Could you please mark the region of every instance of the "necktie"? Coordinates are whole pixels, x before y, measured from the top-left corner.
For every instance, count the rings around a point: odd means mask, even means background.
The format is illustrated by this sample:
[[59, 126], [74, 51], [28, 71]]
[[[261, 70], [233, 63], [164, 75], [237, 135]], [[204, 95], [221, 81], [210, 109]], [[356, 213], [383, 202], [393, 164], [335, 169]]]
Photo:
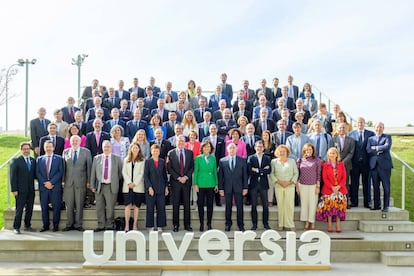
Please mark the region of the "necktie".
[[226, 127], [228, 127], [228, 120], [225, 120]]
[[264, 119], [262, 122], [262, 131], [263, 131], [267, 130], [266, 123], [266, 122]]
[[115, 100], [116, 99], [112, 98], [112, 103], [113, 107], [115, 104]]
[[104, 168], [104, 180], [107, 180], [108, 179], [109, 165], [109, 160], [108, 156], [105, 157]]
[[45, 121], [43, 118], [41, 121], [41, 124], [45, 130], [47, 130]]
[[281, 133], [281, 144], [285, 144], [285, 138], [284, 135], [285, 137], [284, 133]]
[[248, 95], [249, 97], [248, 93], [248, 89], [246, 89], [245, 94], [244, 100], [245, 98], [246, 102], [248, 99]]
[[97, 147], [98, 145], [99, 147], [100, 139], [100, 134], [101, 133], [97, 132], [95, 134], [96, 138], [95, 136], [96, 140]]
[[204, 110], [205, 109], [200, 109], [200, 114], [201, 118], [203, 118]]
[[56, 140], [55, 136], [52, 136], [52, 142], [54, 146], [55, 148], [56, 146]]
[[361, 149], [363, 146], [363, 137], [362, 132], [359, 132], [359, 137], [358, 142]]
[[250, 147], [253, 147], [254, 143], [253, 138], [254, 137], [250, 136], [249, 141]]
[[316, 145], [316, 154], [319, 158], [320, 156], [319, 152], [320, 144], [320, 134], [317, 134]]
[[77, 153], [77, 151], [74, 151], [73, 162], [73, 164], [76, 164], [77, 158], [78, 158]]
[[135, 121], [135, 127], [138, 128], [138, 121]]
[[46, 165], [46, 174], [48, 179], [49, 179], [50, 167], [50, 156], [47, 156]]
[[184, 157], [183, 152], [184, 151], [180, 150], [180, 158], [179, 156], [180, 162], [179, 160], [180, 164], [179, 164], [180, 166], [180, 175], [183, 176], [184, 176]]
[[340, 137], [341, 151], [342, 151], [344, 147], [344, 137], [342, 136]]
[[71, 119], [74, 119], [74, 111], [72, 106], [70, 109], [70, 115]]
[[28, 170], [29, 172], [31, 169], [31, 164], [30, 159], [28, 156], [26, 159], [26, 162]]
[[230, 169], [233, 170], [234, 170], [235, 166], [235, 162], [234, 157], [231, 158], [231, 162]]
[[204, 124], [205, 130], [204, 129], [205, 133], [206, 134], [207, 134], [209, 129], [209, 127], [207, 123]]

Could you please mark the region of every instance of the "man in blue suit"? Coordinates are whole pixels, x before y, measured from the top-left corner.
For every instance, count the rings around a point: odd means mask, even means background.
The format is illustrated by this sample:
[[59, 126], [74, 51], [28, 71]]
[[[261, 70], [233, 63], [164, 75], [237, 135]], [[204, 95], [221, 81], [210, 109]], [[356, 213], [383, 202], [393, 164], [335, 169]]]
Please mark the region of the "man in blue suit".
[[222, 87], [220, 84], [216, 86], [216, 93], [210, 96], [209, 105], [209, 107], [212, 113], [213, 113], [219, 109], [219, 104], [220, 100], [224, 99], [226, 102], [226, 106], [227, 108], [231, 108], [231, 105], [230, 100], [227, 95], [223, 94], [222, 91]]
[[232, 224], [231, 216], [232, 212], [232, 200], [234, 196], [237, 212], [237, 223], [240, 231], [245, 231], [243, 215], [243, 197], [248, 193], [247, 165], [245, 159], [236, 155], [237, 148], [234, 143], [230, 143], [227, 148], [229, 155], [223, 158], [219, 162], [219, 187], [220, 195], [225, 197], [225, 231], [230, 231]]
[[61, 108], [61, 110], [63, 114], [63, 121], [67, 122], [69, 124], [75, 122], [75, 113], [81, 109], [75, 106], [74, 107], [75, 101], [76, 100], [72, 97], [68, 97], [67, 102], [67, 106]]
[[[221, 83], [222, 89], [222, 93], [227, 96], [230, 102], [233, 98], [233, 92], [232, 85], [227, 83], [227, 74], [222, 72], [221, 77], [222, 85]], [[229, 108], [230, 108], [230, 106], [226, 106]]]
[[153, 97], [153, 92], [152, 87], [148, 86], [146, 89], [147, 98], [146, 96], [144, 99], [144, 107], [148, 108], [151, 111], [156, 108], [157, 108], [157, 102], [158, 98], [154, 96]]
[[380, 182], [382, 183], [383, 189], [383, 212], [388, 212], [389, 208], [390, 192], [390, 184], [391, 170], [393, 167], [392, 160], [390, 155], [390, 151], [392, 144], [392, 140], [391, 136], [383, 133], [384, 129], [384, 125], [381, 121], [375, 124], [375, 135], [368, 138], [367, 146], [366, 149], [370, 157], [370, 170], [373, 182], [374, 194], [374, 204], [370, 210], [381, 210], [380, 189]]
[[45, 154], [44, 147], [45, 142], [49, 140], [53, 142], [54, 148], [54, 153], [60, 155], [62, 155], [64, 148], [64, 142], [65, 144], [64, 138], [61, 137], [57, 135], [57, 125], [54, 123], [50, 123], [47, 127], [49, 134], [41, 138], [40, 139], [39, 143], [40, 151], [40, 155], [44, 155]]
[[134, 118], [126, 123], [125, 136], [129, 138], [129, 139], [131, 142], [136, 133], [139, 129], [142, 129], [146, 131], [147, 127], [147, 123], [146, 121], [141, 119], [141, 111], [138, 109], [137, 108], [134, 112]]
[[49, 219], [49, 208], [48, 204], [51, 203], [53, 210], [53, 232], [57, 232], [59, 229], [60, 216], [62, 197], [63, 160], [62, 157], [53, 153], [54, 149], [53, 142], [49, 140], [44, 142], [45, 155], [40, 156], [37, 160], [36, 169], [36, 174], [39, 184], [40, 203], [41, 207], [43, 227], [40, 232], [48, 231], [50, 222]]
[[25, 231], [32, 231], [31, 222], [35, 194], [34, 185], [34, 180], [36, 177], [36, 164], [34, 158], [30, 157], [30, 143], [23, 142], [20, 144], [21, 156], [13, 160], [10, 167], [10, 179], [12, 192], [16, 200], [16, 207], [13, 227], [16, 234], [21, 234], [20, 230], [23, 212], [23, 209], [25, 209], [24, 227]]
[[174, 91], [172, 91], [172, 82], [168, 81], [166, 84], [166, 90], [161, 92], [159, 95], [160, 100], [161, 99], [165, 99], [165, 97], [168, 93], [169, 94], [174, 102], [178, 100], [178, 93]]
[[253, 225], [251, 230], [257, 230], [257, 223], [258, 219], [257, 214], [257, 194], [261, 195], [260, 196], [263, 208], [262, 219], [265, 231], [270, 229], [268, 222], [269, 215], [268, 200], [268, 188], [269, 190], [268, 176], [271, 171], [271, 158], [268, 156], [263, 154], [264, 148], [263, 142], [260, 140], [255, 142], [255, 148], [256, 154], [250, 155], [247, 162], [247, 169], [249, 177], [249, 192], [251, 199], [251, 213], [252, 221]]
[[354, 154], [352, 159], [351, 182], [350, 193], [351, 203], [351, 207], [358, 207], [358, 194], [360, 178], [361, 177], [362, 181], [364, 204], [364, 208], [371, 208], [371, 187], [369, 179], [369, 157], [366, 149], [369, 137], [373, 136], [376, 134], [369, 130], [365, 129], [365, 122], [364, 118], [360, 117], [357, 120], [357, 125], [358, 129], [352, 131], [348, 134], [355, 142], [355, 147]]

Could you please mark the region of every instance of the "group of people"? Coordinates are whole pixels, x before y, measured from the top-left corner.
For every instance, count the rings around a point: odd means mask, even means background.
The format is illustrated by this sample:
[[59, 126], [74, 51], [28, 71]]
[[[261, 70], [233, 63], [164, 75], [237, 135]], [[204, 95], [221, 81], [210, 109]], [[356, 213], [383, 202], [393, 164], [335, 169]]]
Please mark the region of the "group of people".
[[[24, 230], [33, 231], [30, 224], [34, 198], [34, 180], [38, 179], [43, 225], [41, 232], [50, 230], [49, 209], [53, 209], [53, 231], [59, 231], [60, 213], [63, 201], [67, 215], [67, 223], [63, 231], [76, 230], [83, 231], [83, 209], [95, 204], [98, 223], [95, 231], [114, 229], [114, 205], [125, 205], [125, 231], [136, 230], [140, 207], [146, 203], [146, 228], [162, 231], [167, 224], [165, 204], [173, 204], [173, 231], [178, 233], [180, 225], [180, 205], [184, 208], [184, 230], [191, 231], [190, 204], [197, 204], [201, 231], [212, 228], [213, 206], [225, 203], [225, 230], [230, 232], [232, 225], [232, 206], [236, 205], [238, 230], [245, 231], [243, 205], [251, 205], [252, 231], [258, 228], [258, 197], [263, 207], [262, 220], [264, 229], [269, 229], [269, 207], [278, 204], [278, 230], [296, 230], [293, 218], [295, 203], [300, 205], [300, 220], [304, 222], [304, 230], [315, 229], [315, 220], [328, 221], [328, 232], [332, 231], [335, 222], [337, 232], [341, 232], [340, 221], [345, 220], [347, 208], [358, 206], [358, 188], [362, 178], [364, 206], [373, 210], [381, 210], [380, 183], [384, 190], [383, 211], [388, 212], [390, 191], [391, 158], [389, 152], [392, 142], [390, 136], [383, 133], [384, 125], [380, 123], [375, 124], [375, 133], [365, 129], [365, 119], [358, 118], [357, 129], [353, 130], [339, 106], [335, 105], [331, 114], [324, 103], [318, 104], [309, 84], [305, 84], [301, 93], [293, 81], [293, 76], [288, 76], [288, 85], [278, 88], [279, 78], [273, 78], [273, 88], [267, 87], [265, 78], [256, 91], [249, 88], [249, 82], [245, 79], [232, 104], [233, 88], [227, 81], [227, 75], [223, 73], [213, 95], [208, 99], [192, 79], [188, 83], [188, 89], [178, 92], [172, 91], [172, 82], [167, 82], [165, 92], [155, 86], [155, 80], [152, 76], [146, 89], [139, 87], [137, 77], [129, 90], [124, 90], [124, 82], [120, 80], [118, 90], [101, 86], [96, 79], [82, 94], [82, 106], [76, 107], [74, 98], [69, 96], [66, 107], [55, 110], [53, 122], [46, 119], [46, 109], [38, 108], [38, 117], [30, 122], [31, 143], [21, 143], [22, 155], [11, 164], [12, 191], [16, 198], [16, 209], [14, 231], [20, 233], [22, 215], [25, 208]], [[374, 204], [371, 205], [371, 181], [374, 189]], [[133, 209], [133, 225], [128, 221]], [[204, 219], [204, 207], [207, 207], [207, 220]], [[34, 151], [35, 159], [30, 156], [30, 148]]]

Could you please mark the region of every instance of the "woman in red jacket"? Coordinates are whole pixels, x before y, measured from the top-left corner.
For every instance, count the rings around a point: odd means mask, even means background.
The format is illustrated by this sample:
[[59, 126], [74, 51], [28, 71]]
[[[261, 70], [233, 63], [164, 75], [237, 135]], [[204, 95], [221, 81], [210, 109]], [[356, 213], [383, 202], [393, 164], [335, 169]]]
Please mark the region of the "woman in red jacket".
[[343, 162], [340, 162], [339, 152], [334, 146], [327, 151], [328, 160], [323, 164], [322, 169], [323, 186], [321, 191], [322, 195], [320, 202], [319, 202], [316, 216], [319, 221], [328, 221], [328, 232], [333, 232], [332, 222], [333, 218], [336, 222], [336, 232], [338, 233], [342, 232], [340, 225], [340, 221], [344, 221], [346, 217], [347, 201], [346, 195], [348, 192], [346, 188], [346, 170]]

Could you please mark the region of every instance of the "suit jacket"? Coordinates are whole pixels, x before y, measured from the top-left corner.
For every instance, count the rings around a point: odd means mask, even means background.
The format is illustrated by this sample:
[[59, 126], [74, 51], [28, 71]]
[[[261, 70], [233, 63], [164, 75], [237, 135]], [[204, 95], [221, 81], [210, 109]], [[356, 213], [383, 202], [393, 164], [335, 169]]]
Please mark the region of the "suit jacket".
[[[87, 122], [96, 118], [95, 113], [95, 107], [91, 107], [86, 113], [85, 117], [85, 121]], [[101, 105], [101, 109], [102, 109], [104, 113], [103, 120], [104, 121], [108, 120], [110, 118], [108, 109], [106, 107], [102, 106]]]
[[[287, 109], [291, 110], [295, 109], [295, 103], [293, 99], [294, 98], [287, 97], [287, 101], [285, 98], [285, 103], [284, 107], [289, 108]], [[275, 103], [277, 103], [277, 101], [282, 97], [280, 97], [276, 99]]]
[[252, 145], [250, 145], [250, 140], [248, 135], [246, 133], [241, 139], [246, 145], [247, 156], [249, 156], [253, 154], [255, 154], [254, 143], [257, 141], [262, 140], [260, 136], [258, 135], [253, 135], [252, 139], [253, 137]]
[[[115, 125], [115, 121], [112, 119], [107, 121], [104, 124], [103, 130], [109, 133], [114, 125]], [[123, 120], [119, 119], [118, 120], [116, 125], [118, 125], [122, 127], [125, 130], [126, 126], [126, 124]], [[126, 136], [126, 134], [124, 130], [124, 136]]]
[[[74, 118], [71, 117], [70, 112], [70, 107], [67, 106], [62, 108], [61, 109], [63, 116], [63, 121], [67, 122], [69, 124], [75, 122]], [[73, 115], [78, 111], [80, 111], [80, 108], [73, 106]]]
[[[245, 101], [245, 110], [250, 112], [250, 114], [253, 110], [253, 103], [252, 105], [253, 99], [252, 101], [248, 100], [249, 101]], [[233, 106], [233, 112], [239, 111], [239, 107], [238, 106], [239, 100], [235, 100], [237, 101], [234, 101]]]
[[100, 136], [99, 145], [96, 144], [96, 139], [94, 131], [87, 133], [86, 138], [86, 149], [87, 147], [90, 151], [92, 157], [96, 157], [95, 156], [102, 153], [102, 143], [105, 139], [106, 140], [110, 141], [111, 137], [110, 136], [107, 132], [102, 131], [100, 132]]
[[144, 98], [146, 95], [145, 90], [142, 88], [138, 86], [139, 87], [132, 87], [127, 90], [131, 93], [134, 92], [138, 93], [137, 94], [137, 98]]
[[220, 97], [220, 99], [216, 93], [212, 95], [211, 94], [209, 101], [209, 105], [208, 105], [211, 110], [211, 112], [214, 112], [219, 109], [219, 102], [222, 98], [223, 99], [226, 101], [226, 107], [228, 108], [232, 107], [231, 106], [230, 100], [227, 95], [222, 93]]
[[276, 92], [275, 94], [275, 88], [273, 87], [271, 88], [272, 94], [272, 103], [273, 107], [277, 106], [277, 102], [276, 100], [280, 97], [282, 96], [281, 88], [279, 87], [277, 87]]
[[129, 188], [128, 184], [133, 182], [135, 185], [132, 190], [136, 193], [144, 193], [145, 191], [144, 180], [144, 175], [145, 159], [141, 161], [137, 162], [134, 162], [134, 167], [132, 170], [132, 162], [127, 162], [127, 159], [124, 159], [123, 162], [122, 172], [123, 180], [122, 193], [127, 193], [129, 192]]
[[233, 96], [233, 92], [232, 85], [227, 83], [226, 83], [224, 88], [222, 90], [222, 94], [226, 95], [230, 101], [232, 100]]
[[105, 98], [103, 101], [102, 105], [108, 109], [109, 111], [113, 109], [111, 108], [120, 108], [120, 103], [121, 99], [119, 97], [116, 97], [112, 98]]
[[73, 149], [71, 148], [64, 150], [62, 157], [64, 161], [64, 170], [63, 181], [65, 185], [64, 187], [69, 187], [74, 186], [78, 188], [86, 189], [86, 183], [90, 183], [90, 176], [92, 163], [92, 159], [90, 151], [86, 148], [79, 147], [77, 159], [76, 163], [73, 162]]
[[233, 170], [230, 169], [230, 156], [226, 156], [219, 161], [219, 190], [224, 190], [225, 193], [242, 193], [243, 189], [248, 189], [248, 185], [247, 168], [246, 159], [236, 156], [236, 162], [235, 166]]
[[[103, 179], [103, 171], [104, 161], [105, 157], [104, 154], [100, 154], [95, 156], [93, 160], [91, 171], [90, 183], [92, 189], [96, 189], [96, 193], [100, 193], [101, 189], [101, 183]], [[121, 158], [118, 156], [112, 154], [110, 155], [111, 161], [111, 173], [110, 171], [111, 180], [110, 178], [111, 191], [113, 194], [117, 194], [119, 190], [119, 183], [122, 178], [122, 166], [123, 164]]]
[[219, 120], [223, 118], [223, 114], [221, 110], [220, 109], [215, 111], [212, 114], [212, 120], [213, 122], [217, 122]]
[[259, 87], [261, 88], [256, 89], [256, 96], [257, 100], [258, 98], [257, 96], [259, 91], [263, 91], [268, 103], [271, 105], [273, 104], [272, 101], [273, 97], [273, 93], [272, 89], [268, 88], [270, 87], [264, 87], [266, 88]]
[[[367, 146], [366, 149], [370, 157], [370, 169], [375, 169], [377, 165], [381, 169], [389, 169], [393, 168], [392, 160], [390, 155], [390, 151], [392, 144], [392, 140], [391, 136], [386, 134], [382, 134], [379, 139], [377, 143], [377, 136], [375, 135], [368, 138]], [[376, 146], [376, 149], [371, 149], [371, 146]]]
[[302, 151], [303, 147], [305, 144], [310, 142], [308, 136], [302, 133], [301, 133], [299, 137], [297, 137], [293, 134], [288, 137], [287, 136], [286, 145], [290, 151], [290, 155], [288, 156], [296, 161], [301, 158], [302, 158]]
[[307, 104], [307, 99], [304, 100], [303, 110], [304, 109], [309, 111], [311, 116], [315, 115], [318, 111], [318, 104], [317, 100], [310, 98], [309, 108]]
[[130, 110], [126, 109], [126, 110], [119, 109], [119, 114], [120, 114], [119, 118], [126, 122], [127, 122], [133, 119], [133, 116]]
[[[172, 184], [177, 183], [181, 184], [177, 179], [181, 176], [180, 171], [180, 158], [178, 154], [177, 156], [177, 149], [173, 149], [168, 152], [168, 164], [167, 164], [169, 175], [170, 173], [170, 183]], [[194, 161], [193, 152], [187, 149], [183, 149], [184, 153], [184, 174], [188, 179], [186, 183], [186, 185], [191, 185], [192, 183], [192, 176], [194, 169]]]
[[[165, 109], [163, 111], [162, 122], [165, 122], [169, 120], [168, 117], [169, 110]], [[151, 117], [155, 115], [156, 114], [158, 114], [159, 110], [160, 109], [156, 108], [152, 110], [151, 113]]]
[[334, 136], [332, 139], [333, 145], [336, 147], [340, 154], [340, 158], [341, 160], [344, 164], [347, 171], [348, 173], [352, 168], [352, 159], [354, 154], [355, 144], [354, 140], [351, 138], [347, 136], [344, 137], [344, 144], [343, 148], [341, 147], [340, 138], [339, 136]]
[[[164, 159], [165, 161], [168, 154], [168, 152], [174, 148], [168, 140], [166, 140], [162, 139], [160, 147], [161, 147], [160, 154], [160, 158]], [[150, 143], [151, 147], [155, 142], [156, 141], [151, 141]]]
[[360, 162], [361, 163], [367, 167], [369, 166], [369, 157], [367, 152], [367, 148], [368, 138], [375, 135], [375, 133], [369, 130], [364, 129], [363, 132], [363, 140], [361, 144], [359, 141], [359, 132], [358, 130], [354, 130], [349, 133], [348, 136], [352, 138], [355, 142], [355, 148], [353, 158], [352, 157], [353, 166], [357, 166]]
[[30, 172], [27, 166], [24, 156], [21, 156], [14, 159], [10, 166], [10, 180], [12, 192], [18, 192], [18, 194], [34, 193], [34, 180], [36, 177], [36, 163], [34, 157], [29, 157], [31, 165]]
[[145, 192], [147, 193], [148, 190], [151, 186], [156, 194], [164, 194], [165, 192], [165, 188], [167, 184], [167, 168], [164, 159], [160, 158], [158, 160], [158, 168], [155, 166], [154, 161], [152, 158], [149, 159], [145, 161], [144, 176]]
[[198, 124], [199, 141], [203, 141], [204, 138], [210, 135], [209, 131], [209, 127], [212, 122], [211, 121], [207, 124], [208, 125], [207, 132], [205, 126], [206, 126], [206, 124], [203, 120], [202, 122]]
[[[271, 158], [263, 154], [262, 157], [261, 163], [259, 166], [259, 160], [257, 154], [253, 154], [248, 157], [247, 166], [248, 173], [249, 177], [249, 189], [253, 189], [257, 187], [262, 190], [266, 190], [269, 189], [268, 176], [270, 174], [271, 170]], [[252, 171], [252, 168], [258, 168], [259, 170], [258, 172], [254, 171]]]
[[[65, 141], [64, 138], [61, 137], [56, 135], [55, 138], [56, 141], [55, 142], [54, 153], [59, 155], [61, 156], [63, 152], [64, 148]], [[45, 153], [44, 148], [44, 144], [45, 142], [50, 140], [51, 142], [51, 138], [49, 135], [43, 136], [45, 137], [40, 138], [39, 145], [40, 151], [40, 155], [44, 155]]]
[[44, 136], [48, 135], [47, 127], [50, 122], [51, 121], [47, 119], [43, 119], [45, 120], [45, 125], [46, 129], [42, 126], [39, 118], [36, 118], [30, 121], [30, 128], [31, 144], [33, 149], [37, 147], [39, 147], [40, 138]]
[[119, 90], [115, 90], [115, 97], [121, 98], [120, 99], [120, 100], [124, 99], [129, 100], [130, 98], [130, 92], [126, 90], [123, 90], [122, 93], [122, 97], [120, 96], [120, 92]]
[[51, 162], [50, 167], [49, 174], [47, 174], [46, 164], [47, 160], [47, 156], [45, 155], [40, 156], [37, 158], [36, 171], [36, 176], [38, 180], [39, 184], [39, 191], [44, 191], [48, 190], [44, 185], [45, 182], [50, 181], [54, 186], [52, 190], [55, 191], [62, 191], [62, 181], [64, 169], [63, 164], [63, 160], [61, 156], [53, 154], [51, 158]]
[[228, 124], [226, 126], [226, 120], [224, 119], [219, 119], [218, 121], [217, 119], [216, 125], [218, 129], [218, 136], [219, 134], [222, 138], [223, 137], [227, 135], [229, 130], [235, 128], [237, 128], [237, 124], [236, 121], [232, 119], [228, 120]]
[[92, 86], [87, 86], [86, 88], [85, 86], [84, 92], [83, 90], [82, 97], [80, 97], [84, 100], [85, 100], [92, 97]]
[[151, 100], [149, 97], [144, 98], [144, 107], [148, 108], [151, 112], [152, 110], [157, 108], [157, 102], [158, 98], [154, 96], [153, 96]]
[[248, 121], [251, 122], [252, 120], [252, 113], [250, 111], [246, 110], [243, 113], [243, 115], [240, 114], [240, 111], [237, 111], [233, 113], [233, 117], [236, 122], [237, 122], [240, 117], [243, 116], [247, 117]]
[[[153, 91], [153, 96], [154, 96], [158, 97], [161, 92], [160, 88], [156, 86], [154, 86], [152, 87]], [[149, 87], [148, 85], [147, 87]]]
[[[174, 136], [175, 135], [173, 123], [172, 121], [168, 120], [163, 123], [164, 128], [165, 126], [166, 132], [166, 139], [168, 139]], [[178, 123], [178, 121], [174, 122], [177, 123]]]
[[[253, 121], [260, 118], [260, 111], [262, 107], [260, 106], [256, 106], [253, 110], [252, 119]], [[271, 107], [270, 107], [267, 105], [265, 106], [268, 112], [268, 119], [271, 119], [272, 117], [272, 111]]]
[[[272, 142], [276, 145], [276, 147], [282, 144], [282, 138], [281, 135], [282, 135], [280, 131], [275, 131], [277, 132], [273, 132], [271, 135]], [[288, 137], [289, 137], [294, 134], [293, 133], [288, 131], [285, 131], [284, 144], [286, 145]]]
[[125, 136], [129, 138], [129, 139], [131, 142], [133, 138], [138, 130], [141, 129], [145, 130], [147, 133], [147, 122], [143, 120], [139, 120], [137, 124], [137, 126], [135, 120], [131, 120], [126, 123], [125, 132]]
[[212, 188], [218, 185], [217, 166], [216, 159], [214, 155], [208, 155], [207, 158], [209, 160], [207, 163], [206, 158], [204, 154], [201, 155], [197, 156], [195, 160], [194, 171], [193, 185], [197, 185], [201, 188]]
[[[178, 93], [174, 91], [170, 91], [170, 94], [172, 98], [173, 102], [179, 101], [178, 100]], [[159, 94], [159, 98], [160, 98], [164, 99], [167, 93], [167, 91], [163, 91]]]
[[[305, 124], [307, 124], [309, 119], [311, 118], [310, 112], [308, 110], [304, 110], [303, 108], [302, 112], [304, 113], [304, 117], [303, 122]], [[292, 110], [290, 114], [290, 118], [292, 121], [296, 121], [295, 118], [295, 116], [298, 111], [299, 110], [296, 109]]]
[[207, 104], [208, 102], [208, 101], [207, 97], [206, 97], [202, 95], [200, 97], [196, 96], [192, 97], [190, 97], [189, 101], [190, 109], [195, 110], [197, 108], [199, 108], [199, 99], [202, 98], [206, 101]]
[[151, 118], [150, 111], [151, 110], [146, 107], [143, 107], [141, 110], [141, 119], [146, 121], [148, 124]]
[[[253, 124], [255, 128], [255, 133], [256, 135], [260, 135], [264, 130], [262, 128], [262, 121], [259, 119], [253, 121]], [[269, 119], [267, 119], [266, 122], [267, 126], [267, 130], [270, 130], [268, 131], [273, 132], [275, 129], [275, 122], [273, 120]]]
[[[294, 100], [295, 102], [298, 98], [299, 96], [299, 90], [298, 86], [294, 85], [292, 85], [293, 88]], [[289, 85], [288, 86], [289, 88]]]
[[[193, 112], [197, 123], [200, 123], [204, 121], [203, 115], [201, 113], [201, 108], [195, 108]], [[205, 109], [204, 107], [204, 112], [211, 112], [211, 111], [207, 106]]]
[[[332, 136], [326, 133], [320, 133], [320, 146], [319, 157], [324, 160], [326, 161], [327, 159], [327, 151], [332, 145]], [[318, 134], [314, 132], [309, 134], [308, 135], [311, 143], [316, 147], [317, 143], [317, 138]]]
[[[225, 156], [225, 143], [224, 139], [218, 136], [216, 136], [216, 144], [212, 143], [213, 145], [213, 151], [216, 158], [217, 164], [218, 167], [218, 161]], [[204, 141], [208, 141], [212, 142], [212, 137], [210, 136], [208, 136], [203, 139], [203, 143]]]

